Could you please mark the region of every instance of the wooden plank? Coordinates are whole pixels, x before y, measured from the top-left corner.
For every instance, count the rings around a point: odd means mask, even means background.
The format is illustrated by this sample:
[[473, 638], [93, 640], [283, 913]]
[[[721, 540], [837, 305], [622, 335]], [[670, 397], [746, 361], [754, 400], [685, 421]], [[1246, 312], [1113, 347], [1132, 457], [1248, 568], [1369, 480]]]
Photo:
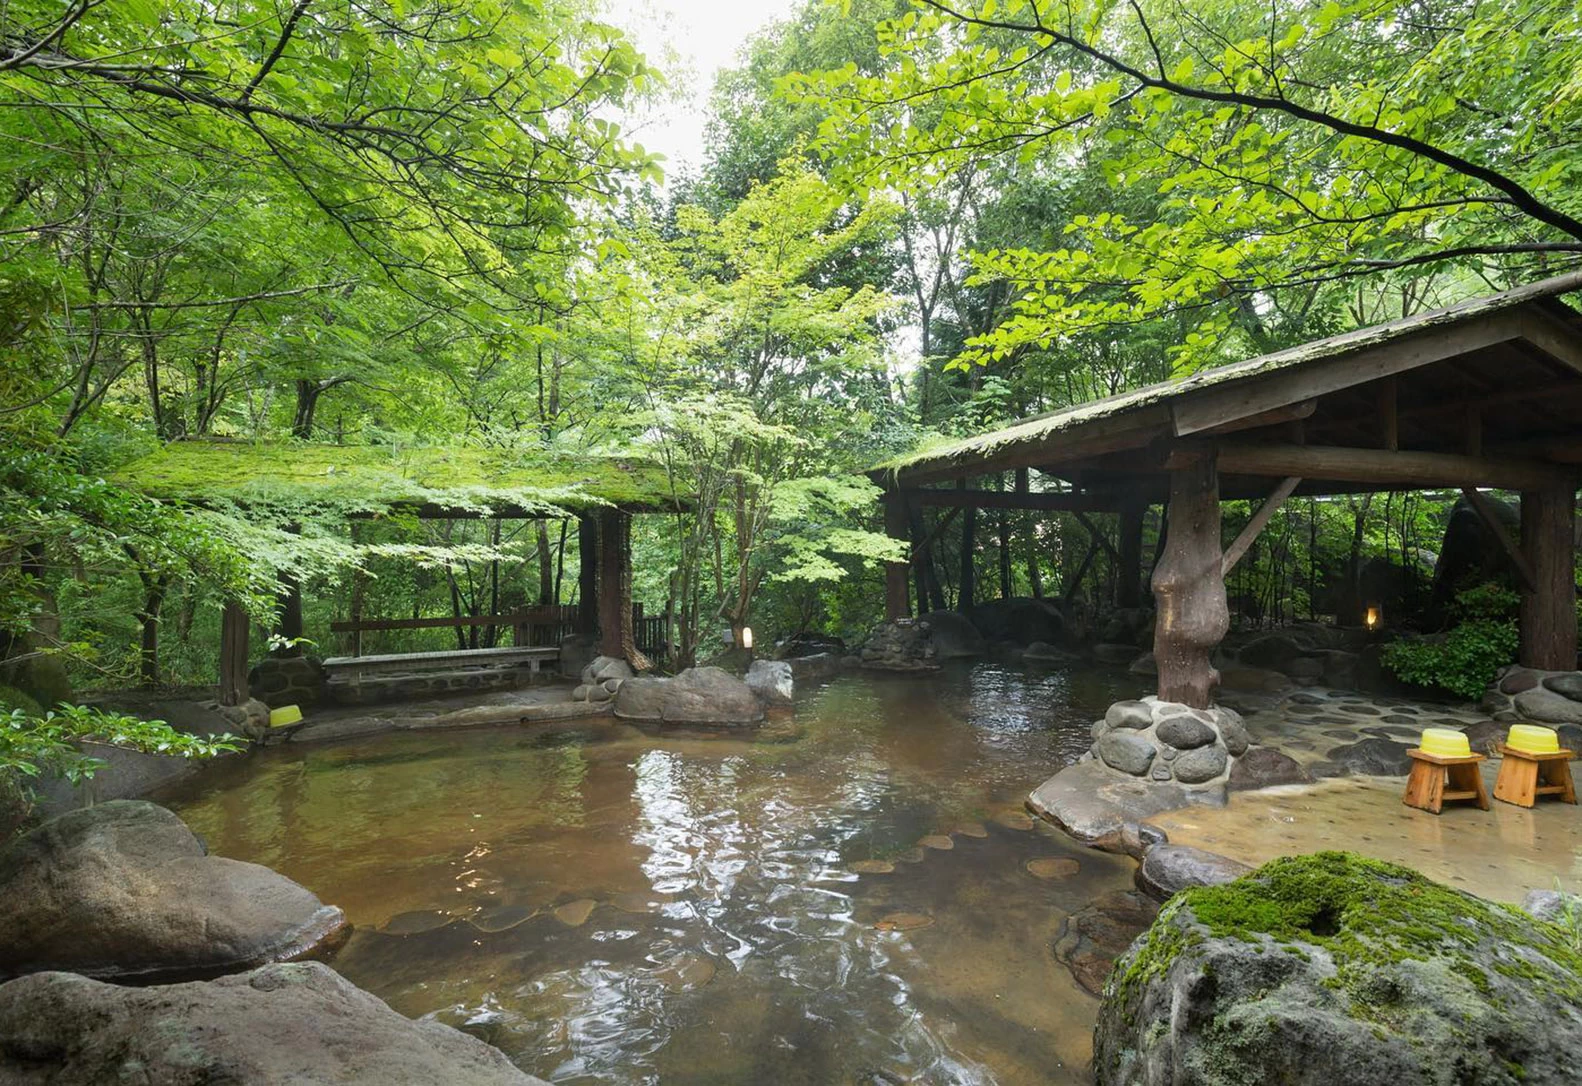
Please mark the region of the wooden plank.
[[[1454, 454], [1310, 445], [1221, 443], [1218, 448], [1219, 464], [1222, 475], [1299, 476], [1310, 480], [1366, 483], [1388, 488], [1408, 489], [1435, 486], [1466, 486], [1518, 490], [1529, 490], [1569, 484], [1573, 474], [1553, 465], [1527, 460], [1483, 458]], [[1167, 458], [1167, 466], [1175, 466], [1188, 451], [1176, 450]]]
[[1174, 431], [1178, 437], [1196, 434], [1323, 395], [1415, 369], [1436, 362], [1521, 337], [1521, 331], [1508, 314], [1497, 314], [1465, 322], [1435, 327], [1427, 331], [1328, 358], [1184, 395], [1172, 408]]
[[1291, 476], [1282, 480], [1264, 501], [1224, 554], [1221, 562], [1222, 576], [1227, 576], [1253, 543], [1272, 517], [1291, 495], [1302, 481], [1301, 477]]
[[1531, 306], [1512, 314], [1519, 327], [1521, 338], [1572, 371], [1582, 375], [1582, 336], [1574, 326], [1537, 306]]
[[1317, 399], [1309, 399], [1277, 408], [1244, 418], [1231, 421], [1204, 431], [1205, 436], [1217, 435], [1284, 423], [1300, 423], [1314, 414], [1317, 404]]
[[1493, 536], [1517, 573], [1524, 589], [1529, 592], [1536, 591], [1536, 581], [1532, 567], [1517, 541], [1511, 537], [1500, 520], [1488, 498], [1475, 488], [1463, 487], [1462, 492]]

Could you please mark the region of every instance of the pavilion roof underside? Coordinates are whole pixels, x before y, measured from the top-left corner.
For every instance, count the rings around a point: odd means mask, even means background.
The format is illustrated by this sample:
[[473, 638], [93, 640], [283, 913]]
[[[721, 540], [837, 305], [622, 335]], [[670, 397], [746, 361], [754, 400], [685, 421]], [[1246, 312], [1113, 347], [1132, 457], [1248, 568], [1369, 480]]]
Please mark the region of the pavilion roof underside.
[[[1223, 497], [1256, 497], [1268, 492], [1270, 475], [1303, 479], [1297, 493], [1365, 492], [1439, 486], [1489, 486], [1517, 490], [1582, 461], [1582, 316], [1557, 297], [1582, 288], [1582, 271], [1487, 297], [1113, 396], [890, 461], [872, 472], [885, 485], [912, 488], [1022, 468], [1036, 469], [1095, 495], [1162, 501], [1171, 462], [1210, 445], [1218, 452]], [[1325, 456], [1325, 449], [1390, 451], [1392, 458]]]

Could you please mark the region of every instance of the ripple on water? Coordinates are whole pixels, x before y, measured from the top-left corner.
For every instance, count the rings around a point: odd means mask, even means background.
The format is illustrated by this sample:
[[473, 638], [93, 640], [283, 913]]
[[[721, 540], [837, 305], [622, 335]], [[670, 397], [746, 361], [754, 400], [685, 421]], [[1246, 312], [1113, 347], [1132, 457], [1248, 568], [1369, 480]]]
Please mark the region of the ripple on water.
[[[261, 750], [243, 771], [227, 767], [173, 792], [168, 801], [219, 854], [270, 864], [346, 910], [358, 930], [333, 965], [404, 1013], [446, 1021], [496, 1044], [524, 1069], [561, 1083], [918, 1082], [1084, 1083], [1096, 1003], [1072, 977], [1080, 952], [1061, 962], [1049, 951], [1085, 904], [1131, 888], [1131, 861], [1079, 850], [1020, 809], [1028, 788], [1087, 748], [1090, 722], [1127, 689], [1103, 673], [974, 666], [926, 678], [843, 677], [801, 698], [794, 740], [676, 737], [594, 726], [547, 736], [523, 729], [394, 734], [335, 747]], [[1029, 861], [1073, 868], [1054, 878], [1029, 878]]]

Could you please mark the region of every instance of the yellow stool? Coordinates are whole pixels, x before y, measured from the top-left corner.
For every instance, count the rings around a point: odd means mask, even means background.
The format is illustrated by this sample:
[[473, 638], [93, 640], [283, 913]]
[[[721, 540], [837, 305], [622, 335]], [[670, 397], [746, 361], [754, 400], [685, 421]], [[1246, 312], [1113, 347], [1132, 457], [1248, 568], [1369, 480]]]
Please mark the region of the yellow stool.
[[1525, 808], [1532, 808], [1540, 796], [1553, 795], [1570, 804], [1577, 803], [1569, 762], [1573, 752], [1559, 747], [1557, 733], [1551, 729], [1530, 725], [1514, 725], [1500, 751], [1503, 758], [1496, 783], [1494, 798]]

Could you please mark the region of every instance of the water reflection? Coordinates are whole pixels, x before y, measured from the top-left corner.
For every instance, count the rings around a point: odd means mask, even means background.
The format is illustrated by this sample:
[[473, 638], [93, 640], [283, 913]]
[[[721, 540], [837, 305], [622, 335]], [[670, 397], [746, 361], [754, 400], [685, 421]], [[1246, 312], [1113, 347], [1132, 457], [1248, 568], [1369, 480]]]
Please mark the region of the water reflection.
[[[1082, 850], [1016, 816], [1026, 789], [1086, 748], [1089, 722], [1119, 691], [1112, 679], [982, 665], [926, 679], [842, 678], [802, 698], [794, 741], [651, 735], [609, 721], [550, 735], [519, 729], [395, 735], [334, 747], [271, 750], [167, 799], [219, 853], [271, 864], [347, 910], [358, 930], [333, 965], [407, 1014], [431, 1015], [485, 1037], [530, 1072], [564, 1083], [1084, 1082], [1095, 1005], [1050, 954], [1068, 914], [1130, 883], [1130, 862]], [[1024, 865], [1039, 857], [1076, 859], [1081, 873], [1051, 880], [1031, 876]], [[920, 837], [958, 830], [948, 851], [917, 848]]]

